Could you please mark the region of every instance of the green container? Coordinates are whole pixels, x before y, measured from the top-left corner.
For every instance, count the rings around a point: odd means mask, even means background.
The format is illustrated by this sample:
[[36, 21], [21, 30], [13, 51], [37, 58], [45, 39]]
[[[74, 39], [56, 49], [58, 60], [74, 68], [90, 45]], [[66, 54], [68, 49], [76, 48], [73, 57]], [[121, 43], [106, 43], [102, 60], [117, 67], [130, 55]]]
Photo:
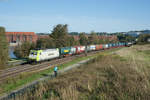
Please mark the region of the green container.
[[65, 55], [70, 54], [71, 50], [71, 47], [64, 47], [60, 48], [60, 53], [61, 55]]

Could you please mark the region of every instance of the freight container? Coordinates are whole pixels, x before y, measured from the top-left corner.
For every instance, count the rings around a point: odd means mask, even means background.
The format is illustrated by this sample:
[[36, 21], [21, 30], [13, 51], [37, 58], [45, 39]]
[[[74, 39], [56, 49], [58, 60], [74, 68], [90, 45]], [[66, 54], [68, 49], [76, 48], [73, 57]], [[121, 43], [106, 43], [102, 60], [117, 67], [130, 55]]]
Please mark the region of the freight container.
[[125, 46], [125, 43], [122, 43], [122, 47]]
[[80, 46], [80, 48], [81, 52], [85, 52], [85, 46]]
[[90, 46], [87, 46], [87, 52], [91, 51], [90, 50]]
[[107, 43], [106, 45], [106, 49], [110, 48], [109, 47]]
[[118, 43], [115, 43], [115, 47], [119, 46], [118, 45]]
[[118, 43], [115, 43], [115, 47], [118, 47]]
[[76, 54], [76, 48], [75, 47], [71, 47], [70, 55], [71, 54], [72, 55]]
[[100, 47], [99, 45], [96, 45], [96, 49], [97, 51], [101, 48]]
[[118, 42], [117, 45], [118, 48], [120, 46]]
[[85, 46], [75, 46], [76, 50], [76, 54], [79, 54], [85, 52]]
[[108, 43], [108, 48], [111, 48], [112, 46], [111, 42], [109, 45]]
[[105, 44], [102, 44], [103, 48], [104, 50], [105, 48]]
[[90, 51], [92, 51], [96, 50], [96, 46], [94, 45], [90, 45]]
[[117, 43], [115, 43], [115, 47], [117, 47]]
[[104, 44], [103, 47], [104, 49], [108, 49], [108, 44]]
[[71, 51], [71, 47], [62, 47], [62, 49], [61, 47], [59, 51], [61, 56], [65, 56], [69, 55]]
[[101, 49], [101, 45], [96, 45], [96, 49], [97, 51]]
[[103, 45], [102, 44], [98, 45], [100, 46], [100, 50], [104, 49], [103, 48]]
[[76, 50], [76, 54], [80, 54], [81, 52], [80, 46], [75, 46]]
[[112, 47], [113, 48], [115, 48], [115, 44], [113, 42]]
[[123, 46], [126, 46], [126, 43], [123, 43]]
[[122, 43], [119, 43], [119, 47], [122, 47]]

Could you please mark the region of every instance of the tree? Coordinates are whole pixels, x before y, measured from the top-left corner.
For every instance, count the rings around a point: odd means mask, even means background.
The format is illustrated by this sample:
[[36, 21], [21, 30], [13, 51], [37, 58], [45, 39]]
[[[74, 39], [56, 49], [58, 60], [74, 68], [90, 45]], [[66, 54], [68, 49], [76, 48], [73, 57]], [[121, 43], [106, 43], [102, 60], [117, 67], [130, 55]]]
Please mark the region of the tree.
[[104, 44], [105, 43], [104, 39], [99, 39], [98, 43], [99, 41], [99, 44]]
[[138, 43], [141, 44], [149, 43], [150, 35], [150, 34], [141, 34], [138, 38]]
[[87, 45], [88, 41], [88, 39], [86, 35], [84, 34], [86, 33], [80, 33], [79, 36], [80, 40], [79, 38], [80, 44], [81, 45]]
[[130, 36], [132, 35], [127, 35], [120, 33], [118, 34], [117, 35], [117, 36], [120, 42], [130, 42], [135, 41], [136, 37]]
[[54, 40], [53, 39], [49, 37], [50, 38], [44, 38], [38, 39], [36, 45], [37, 43], [36, 48], [44, 49], [49, 48], [54, 48], [55, 46]]
[[15, 55], [19, 58], [27, 58], [29, 55], [31, 49], [35, 49], [36, 47], [35, 43], [27, 42], [26, 42], [22, 43], [22, 44], [17, 46], [14, 50]]
[[126, 36], [124, 34], [120, 33], [118, 33], [117, 36], [120, 42], [126, 42]]
[[8, 53], [8, 44], [5, 34], [5, 28], [4, 27], [0, 27], [0, 68], [4, 68], [6, 66], [6, 62], [7, 63], [9, 58]]
[[68, 41], [69, 45], [68, 43], [69, 46], [74, 46], [75, 44], [75, 40], [73, 36], [69, 36], [69, 43]]
[[73, 35], [79, 35], [79, 33], [77, 32], [71, 32], [68, 34]]
[[91, 33], [89, 37], [89, 43], [92, 44], [98, 44], [99, 40], [97, 34], [93, 31], [91, 31]]
[[72, 46], [79, 45], [79, 41], [74, 38], [74, 36], [69, 36], [68, 41], [68, 46]]
[[55, 26], [50, 36], [50, 37], [54, 39], [55, 44], [56, 42], [56, 47], [64, 47], [69, 46], [69, 42], [68, 44], [69, 40], [68, 31], [68, 25], [67, 24], [63, 25], [61, 24], [59, 24]]

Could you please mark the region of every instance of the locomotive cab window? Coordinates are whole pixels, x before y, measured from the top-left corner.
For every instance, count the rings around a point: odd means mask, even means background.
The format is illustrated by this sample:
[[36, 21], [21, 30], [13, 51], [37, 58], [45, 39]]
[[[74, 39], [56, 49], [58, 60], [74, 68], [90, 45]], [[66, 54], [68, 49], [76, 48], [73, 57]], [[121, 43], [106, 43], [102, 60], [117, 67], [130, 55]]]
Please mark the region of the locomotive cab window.
[[37, 55], [37, 52], [35, 52], [34, 55]]

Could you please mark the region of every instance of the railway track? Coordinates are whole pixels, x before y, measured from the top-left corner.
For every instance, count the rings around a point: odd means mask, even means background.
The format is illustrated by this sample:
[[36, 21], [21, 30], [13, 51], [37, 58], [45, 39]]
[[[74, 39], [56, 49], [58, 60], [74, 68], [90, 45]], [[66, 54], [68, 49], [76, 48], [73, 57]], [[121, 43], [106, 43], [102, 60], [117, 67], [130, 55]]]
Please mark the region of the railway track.
[[[65, 58], [52, 60], [48, 62], [44, 62], [40, 64], [34, 65], [27, 64], [18, 66], [11, 68], [10, 68], [3, 70], [0, 71], [0, 83], [3, 82], [9, 78], [14, 77], [21, 74], [21, 73], [28, 72], [36, 72], [47, 69], [53, 66], [58, 64], [62, 64], [66, 62], [68, 62], [78, 57], [82, 57], [86, 55], [84, 54], [80, 54], [82, 55], [70, 56]], [[88, 55], [92, 55], [100, 51], [94, 51], [96, 52], [92, 52], [88, 53]]]

